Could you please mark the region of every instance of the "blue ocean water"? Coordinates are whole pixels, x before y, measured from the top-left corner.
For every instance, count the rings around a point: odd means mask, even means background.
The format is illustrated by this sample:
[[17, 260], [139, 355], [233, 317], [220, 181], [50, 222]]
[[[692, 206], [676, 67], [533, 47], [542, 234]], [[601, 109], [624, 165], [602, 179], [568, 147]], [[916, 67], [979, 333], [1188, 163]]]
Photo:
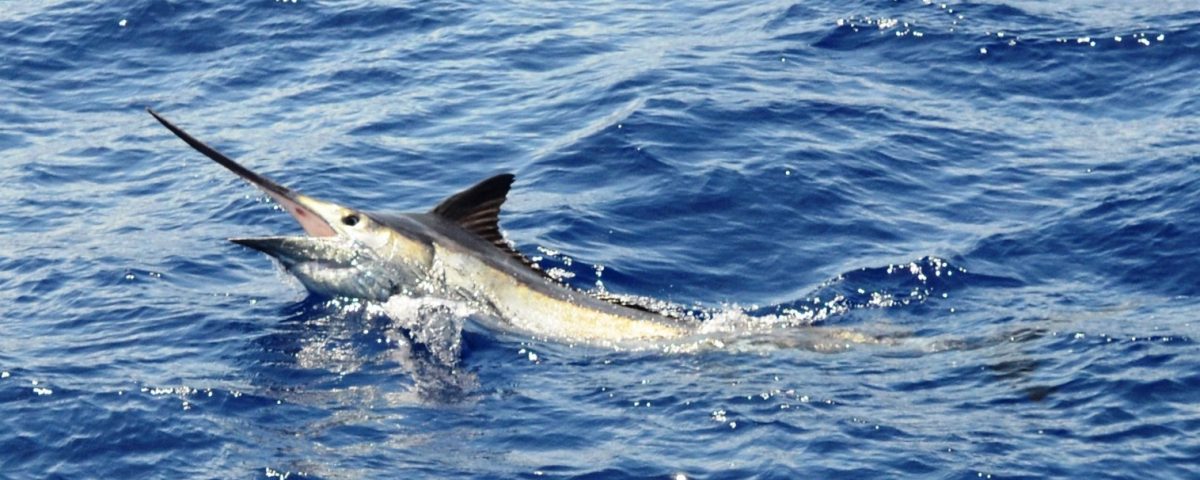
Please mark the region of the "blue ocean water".
[[[1200, 9], [1191, 2], [867, 1], [655, 3], [204, 1], [131, 0], [124, 2], [0, 2], [0, 464], [4, 478], [1043, 478], [1197, 478], [1200, 473], [1200, 351], [1196, 344], [1200, 282]], [[574, 286], [665, 299], [702, 310], [716, 330], [772, 326], [738, 342], [699, 351], [609, 351], [533, 341], [467, 327], [453, 308], [436, 315], [449, 337], [423, 338], [377, 306], [311, 299], [265, 256], [225, 241], [228, 237], [299, 232], [295, 223], [254, 189], [185, 146], [143, 112], [147, 105], [263, 174], [314, 196], [375, 210], [424, 211], [446, 195], [502, 170], [518, 175], [500, 223], [518, 249], [564, 271]]]

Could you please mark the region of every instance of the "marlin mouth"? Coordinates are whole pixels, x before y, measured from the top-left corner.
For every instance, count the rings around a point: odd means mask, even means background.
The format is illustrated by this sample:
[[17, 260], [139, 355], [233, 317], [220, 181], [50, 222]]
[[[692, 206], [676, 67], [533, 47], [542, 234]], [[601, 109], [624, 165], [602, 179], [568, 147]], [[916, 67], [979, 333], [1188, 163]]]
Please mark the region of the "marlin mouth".
[[277, 236], [275, 237], [231, 238], [231, 242], [260, 251], [278, 260], [282, 265], [290, 270], [304, 263], [312, 263], [328, 268], [348, 268], [359, 252], [355, 249], [348, 248], [346, 239], [338, 237], [288, 236]]
[[189, 145], [209, 158], [236, 174], [265, 192], [293, 216], [308, 235], [316, 237], [330, 237], [338, 235], [324, 215], [316, 213], [321, 210], [327, 210], [326, 203], [292, 190], [248, 169], [221, 153], [193, 137], [148, 107], [146, 111], [169, 130]]

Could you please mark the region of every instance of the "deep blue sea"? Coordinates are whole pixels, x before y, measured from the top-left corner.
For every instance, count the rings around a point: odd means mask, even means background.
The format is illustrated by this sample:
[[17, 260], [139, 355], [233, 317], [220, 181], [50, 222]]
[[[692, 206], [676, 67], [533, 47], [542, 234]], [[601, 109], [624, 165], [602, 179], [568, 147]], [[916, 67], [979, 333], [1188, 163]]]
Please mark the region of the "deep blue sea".
[[[800, 2], [461, 2], [128, 0], [120, 2], [0, 1], [0, 478], [1079, 478], [1199, 478], [1200, 467], [1200, 4], [1195, 2], [828, 0]], [[300, 227], [263, 194], [186, 146], [145, 113], [147, 106], [259, 172], [306, 193], [373, 211], [423, 211], [460, 189], [501, 171], [517, 175], [500, 223], [516, 247], [578, 288], [657, 298], [695, 309], [719, 341], [709, 348], [613, 350], [547, 343], [481, 329], [468, 312], [409, 298], [410, 317], [372, 304], [314, 299], [265, 255], [227, 241], [228, 237], [296, 234]], [[431, 319], [441, 336], [415, 335], [417, 322]]]

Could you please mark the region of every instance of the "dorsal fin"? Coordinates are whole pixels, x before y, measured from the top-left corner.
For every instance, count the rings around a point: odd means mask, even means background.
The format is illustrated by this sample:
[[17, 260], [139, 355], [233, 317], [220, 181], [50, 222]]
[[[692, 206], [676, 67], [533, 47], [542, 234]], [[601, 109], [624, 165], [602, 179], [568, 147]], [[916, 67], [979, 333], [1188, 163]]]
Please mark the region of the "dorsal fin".
[[658, 306], [649, 304], [642, 299], [634, 296], [616, 294], [605, 291], [592, 291], [587, 293], [597, 299], [613, 304], [632, 309], [669, 317], [677, 317], [681, 316], [680, 312], [674, 311], [668, 308], [669, 304]]
[[505, 173], [488, 178], [467, 189], [447, 198], [434, 208], [431, 212], [453, 222], [493, 243], [507, 245], [499, 231], [498, 222], [499, 211], [515, 178], [513, 174]]
[[[445, 199], [430, 212], [457, 224], [466, 230], [477, 235], [521, 262], [546, 278], [559, 283], [563, 282], [537, 267], [532, 261], [512, 248], [499, 230], [498, 222], [500, 209], [515, 178], [514, 174], [504, 173], [485, 179], [475, 185]], [[669, 315], [652, 306], [641, 304], [633, 298], [601, 292], [589, 292], [592, 296], [600, 300], [625, 307], [661, 315]]]
[[504, 173], [486, 179], [473, 186], [445, 199], [430, 212], [458, 224], [466, 230], [477, 235], [532, 268], [532, 262], [511, 247], [500, 231], [498, 223], [500, 209], [515, 178], [514, 174]]

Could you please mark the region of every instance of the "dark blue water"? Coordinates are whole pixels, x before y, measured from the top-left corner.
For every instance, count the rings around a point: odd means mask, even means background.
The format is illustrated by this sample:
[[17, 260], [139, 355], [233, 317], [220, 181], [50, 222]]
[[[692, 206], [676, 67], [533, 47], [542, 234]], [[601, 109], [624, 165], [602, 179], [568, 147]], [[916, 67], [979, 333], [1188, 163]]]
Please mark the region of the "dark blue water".
[[[124, 2], [3, 2], [0, 10], [0, 475], [6, 478], [565, 478], [872, 478], [1196, 478], [1200, 473], [1200, 48], [1200, 7], [1191, 3], [854, 1], [703, 3], [517, 3], [235, 2], [135, 0]], [[253, 168], [312, 195], [375, 210], [426, 210], [442, 197], [496, 172], [518, 175], [501, 223], [519, 249], [565, 270], [576, 287], [667, 299], [707, 314], [713, 331], [766, 328], [719, 348], [617, 352], [541, 343], [462, 326], [466, 314], [418, 301], [408, 318], [368, 305], [315, 301], [262, 255], [224, 240], [229, 237], [299, 232], [297, 225], [258, 192], [185, 146], [145, 114], [148, 105]], [[411, 321], [437, 318], [450, 336], [420, 337]]]

